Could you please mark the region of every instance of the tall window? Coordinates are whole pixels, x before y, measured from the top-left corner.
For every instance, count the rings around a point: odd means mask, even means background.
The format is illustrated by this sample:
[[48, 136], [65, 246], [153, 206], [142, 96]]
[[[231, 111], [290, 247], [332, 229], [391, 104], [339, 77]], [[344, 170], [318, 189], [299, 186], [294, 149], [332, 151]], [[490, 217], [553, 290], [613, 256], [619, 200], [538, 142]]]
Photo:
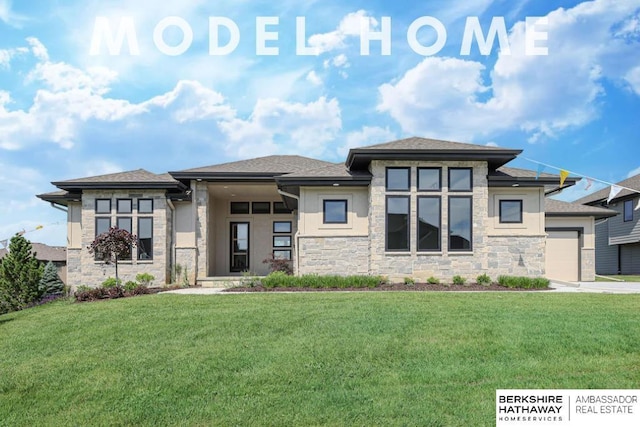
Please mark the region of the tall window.
[[387, 196], [386, 203], [386, 249], [389, 251], [409, 251], [410, 235], [409, 237], [410, 200], [408, 196]]
[[397, 167], [390, 167], [386, 169], [386, 191], [408, 191], [410, 188], [410, 168], [406, 167], [399, 168]]
[[[125, 230], [130, 233], [132, 233], [132, 218], [130, 217], [117, 217], [116, 222], [116, 224], [117, 228]], [[128, 252], [119, 258], [119, 259], [126, 260], [130, 260], [132, 256], [131, 249], [131, 247]]]
[[441, 199], [438, 195], [434, 197], [418, 197], [418, 202], [417, 247], [418, 251], [439, 251], [441, 247]]
[[449, 176], [449, 191], [471, 191], [473, 186], [472, 179], [472, 168], [448, 168]]
[[624, 222], [634, 221], [633, 220], [633, 200], [626, 200], [624, 203], [624, 210], [623, 214], [624, 218]]
[[153, 259], [153, 217], [138, 217], [138, 260], [149, 260]]
[[[101, 234], [106, 232], [110, 230], [111, 224], [111, 217], [95, 217], [95, 237]], [[95, 252], [94, 259], [98, 260], [102, 258], [101, 254]]]
[[472, 198], [465, 196], [449, 196], [449, 251], [472, 251]]

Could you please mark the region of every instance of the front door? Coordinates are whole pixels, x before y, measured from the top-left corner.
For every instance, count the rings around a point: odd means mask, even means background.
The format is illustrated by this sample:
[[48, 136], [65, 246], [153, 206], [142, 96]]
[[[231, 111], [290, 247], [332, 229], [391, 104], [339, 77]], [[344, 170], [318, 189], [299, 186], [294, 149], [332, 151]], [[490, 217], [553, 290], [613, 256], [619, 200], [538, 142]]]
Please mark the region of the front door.
[[231, 248], [230, 255], [230, 272], [241, 272], [249, 270], [249, 222], [231, 222], [230, 239]]

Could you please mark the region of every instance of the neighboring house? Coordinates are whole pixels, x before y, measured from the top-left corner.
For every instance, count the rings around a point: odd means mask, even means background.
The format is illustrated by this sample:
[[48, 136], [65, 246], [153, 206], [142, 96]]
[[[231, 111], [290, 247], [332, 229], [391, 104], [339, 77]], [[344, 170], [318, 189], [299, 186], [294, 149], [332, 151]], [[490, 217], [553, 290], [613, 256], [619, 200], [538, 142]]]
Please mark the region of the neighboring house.
[[[36, 255], [36, 259], [45, 265], [50, 261], [56, 266], [59, 277], [66, 284], [67, 282], [67, 268], [66, 270], [67, 255], [66, 248], [59, 246], [51, 246], [44, 244], [31, 242], [32, 250]], [[0, 260], [8, 253], [8, 249], [0, 249]]]
[[[503, 166], [520, 154], [519, 150], [418, 138], [407, 139], [350, 150], [346, 162], [338, 164], [297, 156], [269, 156], [158, 175], [142, 170], [52, 183], [62, 191], [37, 196], [68, 209], [68, 273], [71, 284], [98, 284], [113, 271], [94, 259], [86, 249], [95, 236], [114, 225], [131, 231], [140, 239], [130, 261], [119, 262], [119, 273], [126, 281], [143, 271], [167, 281], [178, 264], [193, 283], [207, 284], [212, 277], [240, 276], [245, 270], [258, 275], [268, 274], [268, 265], [262, 262], [272, 255], [292, 261], [296, 274], [380, 274], [396, 280], [411, 276], [421, 281], [431, 276], [447, 281], [457, 274], [472, 280], [483, 272], [494, 278], [501, 274], [544, 276], [550, 260], [564, 259], [566, 246], [552, 244], [556, 240], [570, 240], [575, 256], [561, 269], [552, 263], [551, 269], [567, 280], [594, 280], [593, 219], [615, 214], [606, 209], [551, 202], [545, 214], [545, 190], [558, 189], [559, 176]], [[574, 185], [577, 179], [568, 177], [563, 187]]]
[[596, 223], [596, 274], [640, 274], [640, 210], [636, 211], [640, 196], [639, 192], [629, 191], [628, 189], [640, 191], [640, 174], [617, 183], [617, 185], [626, 188], [619, 193], [607, 204], [611, 186], [584, 197], [574, 202], [586, 205], [605, 207], [617, 212], [616, 216]]

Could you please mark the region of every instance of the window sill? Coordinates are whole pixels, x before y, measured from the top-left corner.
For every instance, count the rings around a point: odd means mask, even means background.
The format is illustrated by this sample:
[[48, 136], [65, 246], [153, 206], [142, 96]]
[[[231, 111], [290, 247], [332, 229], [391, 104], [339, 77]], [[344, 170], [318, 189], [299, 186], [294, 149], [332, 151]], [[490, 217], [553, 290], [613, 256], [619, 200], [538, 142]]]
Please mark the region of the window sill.
[[385, 251], [385, 256], [411, 256], [411, 252], [409, 251]]
[[449, 251], [448, 254], [450, 256], [472, 256], [476, 254], [472, 251]]
[[419, 256], [442, 256], [444, 253], [441, 251], [418, 251], [416, 254]]

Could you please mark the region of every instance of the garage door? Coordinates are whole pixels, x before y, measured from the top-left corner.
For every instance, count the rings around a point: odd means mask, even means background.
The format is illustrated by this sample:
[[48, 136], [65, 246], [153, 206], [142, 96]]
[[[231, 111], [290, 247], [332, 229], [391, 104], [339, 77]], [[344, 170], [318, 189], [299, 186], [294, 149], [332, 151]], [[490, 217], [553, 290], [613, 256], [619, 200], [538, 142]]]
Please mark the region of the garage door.
[[620, 264], [621, 274], [626, 275], [631, 275], [640, 274], [640, 244], [626, 244], [620, 246]]
[[550, 279], [555, 279], [565, 281], [579, 281], [579, 237], [577, 231], [548, 231], [546, 247], [546, 277]]

